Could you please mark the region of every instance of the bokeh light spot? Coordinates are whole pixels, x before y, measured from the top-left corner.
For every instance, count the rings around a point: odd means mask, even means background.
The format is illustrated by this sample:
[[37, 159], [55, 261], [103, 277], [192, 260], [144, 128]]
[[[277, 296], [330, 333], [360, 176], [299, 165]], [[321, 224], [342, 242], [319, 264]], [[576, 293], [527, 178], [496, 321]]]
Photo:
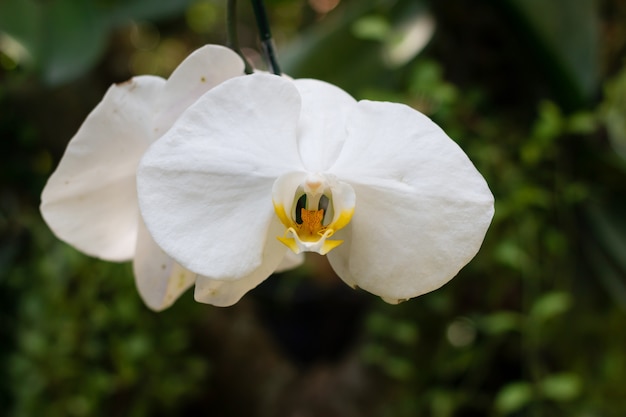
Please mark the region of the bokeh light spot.
[[325, 14], [331, 11], [336, 8], [339, 4], [341, 0], [308, 0], [310, 7], [316, 12], [320, 14]]
[[214, 3], [207, 1], [197, 1], [190, 5], [186, 12], [186, 18], [187, 24], [192, 31], [199, 34], [205, 34], [210, 33], [219, 17], [219, 12], [217, 7]]
[[456, 347], [464, 347], [473, 343], [476, 337], [476, 329], [474, 323], [466, 318], [462, 317], [456, 319], [448, 326], [446, 335], [450, 344]]

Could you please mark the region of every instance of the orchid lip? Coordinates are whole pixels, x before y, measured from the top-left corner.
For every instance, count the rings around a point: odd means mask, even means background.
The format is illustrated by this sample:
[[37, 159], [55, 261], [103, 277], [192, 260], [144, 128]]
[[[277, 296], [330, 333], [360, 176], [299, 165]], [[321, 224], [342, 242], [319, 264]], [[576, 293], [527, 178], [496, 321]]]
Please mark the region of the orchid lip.
[[334, 176], [327, 174], [290, 173], [282, 176], [275, 182], [273, 192], [273, 200], [275, 212], [282, 223], [286, 228], [284, 235], [276, 238], [295, 253], [307, 252], [315, 252], [324, 255], [341, 244], [343, 240], [333, 240], [329, 239], [339, 230], [346, 226], [350, 221], [354, 212], [355, 200], [352, 187], [337, 180]]

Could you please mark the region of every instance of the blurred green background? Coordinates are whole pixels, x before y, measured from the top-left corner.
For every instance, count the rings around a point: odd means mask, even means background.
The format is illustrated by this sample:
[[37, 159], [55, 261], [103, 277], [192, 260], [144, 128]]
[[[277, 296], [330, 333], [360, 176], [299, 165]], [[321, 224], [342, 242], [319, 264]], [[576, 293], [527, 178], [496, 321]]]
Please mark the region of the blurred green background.
[[[421, 0], [275, 0], [266, 2], [283, 70], [294, 77], [316, 77], [342, 86], [356, 97], [404, 102], [428, 114], [460, 144], [486, 178], [496, 198], [496, 215], [479, 254], [449, 285], [395, 307], [343, 285], [321, 257], [310, 257], [302, 269], [272, 277], [232, 308], [217, 308], [195, 303], [190, 291], [171, 308], [158, 314], [147, 309], [136, 294], [130, 264], [111, 264], [89, 258], [54, 238], [38, 213], [39, 195], [67, 143], [110, 84], [144, 72], [166, 77], [190, 51], [206, 43], [225, 44], [225, 0], [0, 0], [0, 416], [242, 416], [280, 417], [387, 416], [478, 417], [521, 416], [620, 417], [626, 415], [626, 5], [622, 0]], [[262, 69], [251, 6], [239, 1], [239, 36], [246, 53]]]

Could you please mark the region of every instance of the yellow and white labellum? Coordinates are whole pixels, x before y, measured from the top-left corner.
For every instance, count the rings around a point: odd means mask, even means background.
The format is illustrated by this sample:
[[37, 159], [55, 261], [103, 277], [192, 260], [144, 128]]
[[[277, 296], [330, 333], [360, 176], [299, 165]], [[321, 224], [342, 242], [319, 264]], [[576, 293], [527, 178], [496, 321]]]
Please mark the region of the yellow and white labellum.
[[355, 193], [351, 186], [346, 183], [338, 181], [334, 176], [327, 174], [311, 174], [299, 172], [292, 172], [279, 177], [275, 182], [273, 188], [273, 201], [275, 212], [286, 229], [284, 236], [277, 236], [278, 239], [296, 254], [307, 251], [314, 252], [324, 255], [341, 244], [342, 240], [330, 239], [337, 231], [345, 227], [350, 221], [354, 212], [355, 204]]

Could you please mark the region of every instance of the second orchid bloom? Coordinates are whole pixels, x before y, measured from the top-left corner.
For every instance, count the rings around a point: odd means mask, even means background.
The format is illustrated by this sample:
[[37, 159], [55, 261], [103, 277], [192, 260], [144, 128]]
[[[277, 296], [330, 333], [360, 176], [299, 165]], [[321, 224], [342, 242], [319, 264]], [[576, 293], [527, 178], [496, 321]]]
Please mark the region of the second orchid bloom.
[[[136, 185], [137, 165], [150, 144], [159, 139], [172, 125], [184, 110], [210, 89], [230, 78], [243, 75], [245, 66], [237, 54], [221, 45], [207, 45], [195, 51], [185, 59], [167, 80], [153, 76], [137, 76], [126, 82], [111, 86], [99, 104], [94, 108], [70, 142], [58, 166], [49, 179], [42, 193], [40, 210], [44, 219], [56, 236], [86, 254], [110, 261], [133, 261], [133, 270], [138, 291], [147, 305], [154, 310], [166, 309], [185, 291], [196, 282], [208, 279], [182, 267], [164, 252], [152, 239], [139, 213]], [[211, 281], [199, 300], [217, 305], [231, 305], [250, 289], [242, 282]], [[288, 268], [299, 264], [298, 256], [286, 256], [280, 268]]]

